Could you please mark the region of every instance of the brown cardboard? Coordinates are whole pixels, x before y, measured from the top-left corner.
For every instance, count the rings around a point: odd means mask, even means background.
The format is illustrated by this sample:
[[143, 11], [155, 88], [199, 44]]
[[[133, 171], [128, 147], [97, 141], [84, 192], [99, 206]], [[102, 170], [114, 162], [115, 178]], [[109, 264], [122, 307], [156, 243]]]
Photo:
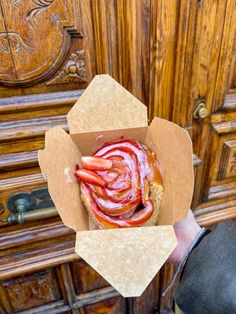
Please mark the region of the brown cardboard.
[[72, 134], [71, 137], [79, 149], [83, 156], [84, 155], [90, 155], [94, 153], [100, 146], [107, 142], [112, 141], [118, 140], [122, 138], [130, 138], [131, 135], [133, 139], [135, 139], [143, 143], [145, 142], [147, 127], [142, 127], [138, 128], [134, 128], [115, 130], [110, 130], [95, 132], [86, 133], [78, 134]]
[[48, 187], [49, 192], [58, 211], [65, 225], [75, 230], [88, 230], [88, 216], [87, 212], [84, 208], [81, 200], [78, 182], [74, 175], [75, 165], [80, 162], [81, 154], [71, 138], [61, 127], [56, 127], [45, 133], [45, 144], [46, 150], [39, 150], [39, 162], [42, 172], [47, 175]]
[[175, 124], [163, 119], [154, 118], [148, 129], [145, 143], [150, 149], [156, 153], [156, 157], [163, 169], [163, 178], [164, 194], [159, 214], [158, 225], [173, 224], [177, 221], [181, 220], [185, 218], [190, 207], [193, 193], [194, 181], [192, 159], [192, 149], [191, 140], [187, 132], [182, 128]]
[[70, 133], [71, 134], [93, 132], [104, 130], [113, 130], [131, 128], [143, 127], [147, 126], [147, 111], [145, 106], [136, 98], [112, 78], [108, 75], [96, 75], [94, 78], [76, 103], [70, 111], [67, 116]]
[[75, 251], [80, 256], [85, 260], [114, 287], [125, 297], [133, 297], [140, 296], [164, 263], [167, 258], [176, 245], [175, 235], [172, 226], [163, 226], [157, 227], [144, 227], [124, 229], [99, 230], [78, 232]]
[[[147, 110], [145, 106], [108, 75], [100, 75], [95, 77], [86, 90], [68, 114], [70, 136], [59, 127], [54, 128], [46, 133], [46, 141], [45, 150], [39, 153], [40, 168], [48, 177], [49, 191], [63, 221], [66, 225], [77, 231], [76, 252], [97, 271], [125, 297], [140, 296], [175, 247], [176, 241], [172, 225], [176, 221], [186, 217], [192, 197], [193, 183], [192, 150], [191, 141], [187, 132], [176, 125], [156, 117], [148, 128], [147, 123]], [[81, 154], [91, 154], [104, 142], [121, 138], [121, 137], [134, 139], [146, 144], [155, 154], [164, 171], [163, 175], [164, 197], [160, 210], [159, 224], [166, 225], [160, 226], [103, 230], [88, 230], [94, 227], [89, 222], [87, 211], [80, 200], [79, 186], [74, 177], [73, 173], [76, 163], [80, 163]]]

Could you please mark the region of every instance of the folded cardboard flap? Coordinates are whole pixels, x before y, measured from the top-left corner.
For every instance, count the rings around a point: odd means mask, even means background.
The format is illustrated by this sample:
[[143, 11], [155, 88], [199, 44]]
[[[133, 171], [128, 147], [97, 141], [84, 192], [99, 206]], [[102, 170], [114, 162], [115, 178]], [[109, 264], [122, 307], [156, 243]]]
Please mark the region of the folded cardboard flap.
[[174, 224], [175, 222], [183, 219], [186, 217], [191, 204], [194, 184], [194, 179], [192, 159], [192, 143], [189, 134], [184, 129], [173, 123], [163, 119], [158, 118], [154, 118], [151, 124], [148, 128], [145, 143], [155, 154], [158, 161], [163, 169], [163, 181], [164, 193], [159, 214], [158, 225]]
[[75, 230], [88, 230], [88, 215], [86, 210], [84, 207], [80, 197], [79, 185], [77, 180], [74, 175], [76, 163], [80, 164], [81, 154], [71, 138], [61, 127], [56, 127], [46, 132], [45, 143], [45, 148], [43, 151], [39, 151], [39, 164], [42, 171], [47, 178], [48, 182], [48, 189], [53, 201], [64, 224], [69, 227]]
[[116, 130], [108, 130], [96, 132], [83, 133], [73, 134], [71, 136], [74, 142], [79, 149], [83, 156], [84, 155], [91, 155], [100, 147], [105, 143], [122, 139], [127, 139], [131, 138], [143, 143], [145, 142], [147, 127], [141, 127], [139, 128], [132, 128]]
[[75, 252], [87, 262], [115, 288], [119, 291], [123, 297], [135, 297], [140, 296], [164, 263], [177, 244], [173, 228], [172, 226], [160, 226], [156, 227], [141, 227], [137, 228], [102, 230], [85, 231], [77, 233]]
[[111, 77], [104, 74], [95, 76], [94, 78], [76, 103], [70, 111], [67, 116], [68, 123], [70, 134], [86, 133], [107, 130], [113, 130], [131, 128], [143, 127], [147, 126], [147, 107], [142, 103]]

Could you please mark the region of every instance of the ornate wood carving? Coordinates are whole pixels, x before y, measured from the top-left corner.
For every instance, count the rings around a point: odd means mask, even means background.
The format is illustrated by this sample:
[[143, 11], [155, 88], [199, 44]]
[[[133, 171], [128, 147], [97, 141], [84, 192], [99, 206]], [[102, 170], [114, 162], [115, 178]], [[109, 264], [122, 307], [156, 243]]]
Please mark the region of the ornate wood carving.
[[16, 76], [15, 69], [11, 53], [10, 54], [9, 44], [9, 40], [7, 35], [6, 28], [3, 15], [2, 10], [0, 10], [0, 82], [2, 80], [1, 79], [16, 80]]
[[26, 18], [29, 22], [31, 28], [36, 28], [36, 15], [38, 14], [49, 7], [51, 5], [52, 5], [55, 0], [32, 0], [36, 7], [35, 7], [28, 12], [26, 16]]
[[223, 145], [221, 159], [218, 174], [218, 180], [220, 180], [236, 176], [236, 139], [232, 139], [234, 140], [226, 140]]
[[71, 83], [72, 82], [79, 83], [86, 82], [87, 80], [87, 69], [86, 64], [85, 51], [84, 50], [80, 50], [73, 53], [71, 54], [63, 69], [53, 78], [46, 83], [46, 85], [59, 84]]
[[49, 75], [57, 70], [68, 52], [70, 47], [70, 33], [77, 36], [81, 36], [78, 30], [78, 8], [76, 2], [72, 0], [64, 2], [52, 0], [11, 1], [5, 0], [2, 3], [4, 22], [6, 26], [5, 31], [0, 30], [0, 58], [9, 58], [15, 69], [16, 77], [14, 78], [6, 67], [2, 66], [3, 60], [1, 64], [0, 83], [15, 86], [21, 84], [27, 85], [29, 82], [31, 84], [47, 79]]

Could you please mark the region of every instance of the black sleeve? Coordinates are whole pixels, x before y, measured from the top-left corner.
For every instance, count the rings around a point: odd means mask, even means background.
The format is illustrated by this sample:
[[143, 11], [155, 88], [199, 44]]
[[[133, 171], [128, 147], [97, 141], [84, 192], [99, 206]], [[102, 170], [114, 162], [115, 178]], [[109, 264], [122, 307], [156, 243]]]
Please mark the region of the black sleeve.
[[175, 296], [175, 300], [181, 310], [186, 314], [223, 314], [236, 313], [236, 223], [232, 221], [227, 221], [218, 224], [215, 229], [205, 236], [199, 244], [192, 251], [186, 263], [178, 289]]

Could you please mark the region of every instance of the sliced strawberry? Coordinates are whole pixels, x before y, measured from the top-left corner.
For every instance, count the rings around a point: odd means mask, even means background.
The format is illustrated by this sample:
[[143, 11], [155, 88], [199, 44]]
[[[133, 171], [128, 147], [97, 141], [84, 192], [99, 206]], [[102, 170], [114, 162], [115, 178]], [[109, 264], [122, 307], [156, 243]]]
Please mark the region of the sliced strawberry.
[[75, 176], [82, 181], [88, 183], [101, 186], [104, 187], [107, 185], [107, 182], [99, 175], [92, 171], [85, 169], [80, 169], [75, 171]]
[[83, 165], [85, 169], [92, 170], [107, 170], [111, 168], [113, 163], [112, 160], [110, 160], [103, 158], [91, 156], [85, 156], [81, 158], [82, 162]]

